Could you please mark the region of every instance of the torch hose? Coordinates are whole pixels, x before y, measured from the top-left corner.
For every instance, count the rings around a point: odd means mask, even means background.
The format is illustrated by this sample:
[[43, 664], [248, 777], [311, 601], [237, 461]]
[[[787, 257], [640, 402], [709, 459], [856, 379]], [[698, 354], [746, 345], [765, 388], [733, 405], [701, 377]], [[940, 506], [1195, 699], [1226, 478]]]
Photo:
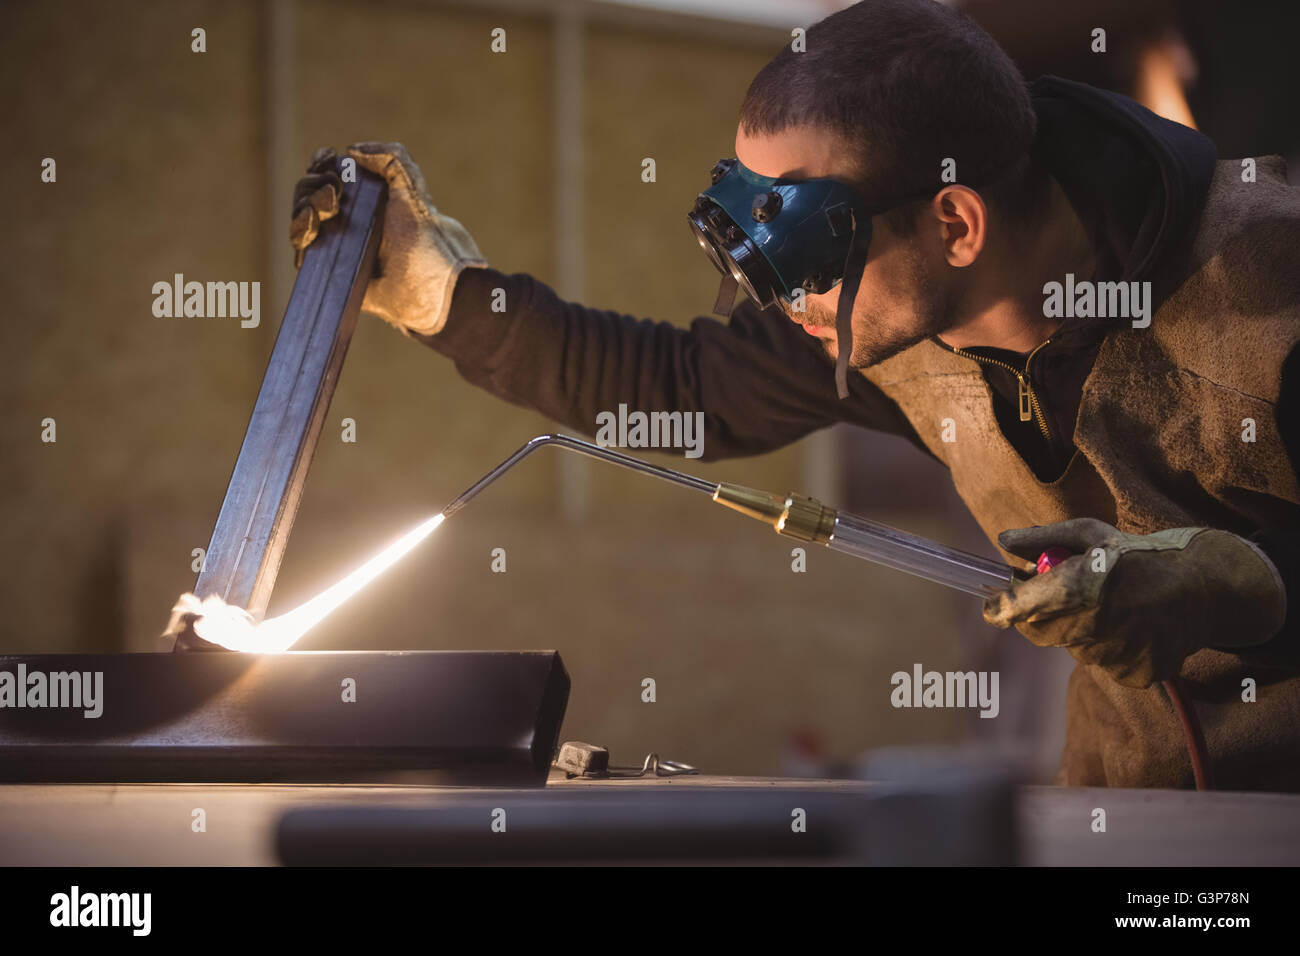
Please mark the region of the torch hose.
[[1161, 682], [1177, 714], [1183, 732], [1191, 763], [1196, 789], [1201, 791], [1213, 789], [1214, 785], [1211, 772], [1210, 760], [1202, 726], [1188, 698], [1185, 685], [1179, 676]]

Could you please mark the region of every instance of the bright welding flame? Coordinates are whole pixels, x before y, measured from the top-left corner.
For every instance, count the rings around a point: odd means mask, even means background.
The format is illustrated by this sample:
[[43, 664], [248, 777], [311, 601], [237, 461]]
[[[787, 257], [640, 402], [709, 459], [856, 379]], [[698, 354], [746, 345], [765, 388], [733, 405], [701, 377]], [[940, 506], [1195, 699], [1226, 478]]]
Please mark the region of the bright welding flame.
[[332, 586], [291, 611], [257, 624], [245, 609], [228, 605], [215, 595], [201, 601], [193, 594], [182, 595], [173, 611], [173, 623], [187, 614], [198, 615], [193, 625], [195, 633], [205, 640], [231, 650], [258, 653], [286, 651], [306, 632], [412, 550], [443, 521], [444, 515], [440, 513], [423, 522]]

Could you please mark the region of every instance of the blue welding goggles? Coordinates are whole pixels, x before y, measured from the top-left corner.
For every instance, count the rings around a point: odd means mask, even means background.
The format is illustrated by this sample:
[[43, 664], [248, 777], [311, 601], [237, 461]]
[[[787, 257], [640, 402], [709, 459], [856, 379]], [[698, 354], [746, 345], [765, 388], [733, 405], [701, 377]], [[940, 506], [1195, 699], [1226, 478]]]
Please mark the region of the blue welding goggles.
[[[687, 219], [701, 247], [723, 276], [713, 312], [729, 317], [739, 288], [761, 309], [783, 302], [794, 303], [798, 289], [807, 294], [823, 294], [843, 282], [836, 315], [838, 353], [835, 374], [838, 397], [848, 398], [847, 372], [851, 348], [851, 315], [872, 234], [871, 217], [887, 209], [868, 207], [854, 188], [828, 178], [797, 180], [760, 176], [735, 159], [722, 159], [711, 170], [711, 186], [699, 195]], [[922, 198], [912, 197], [887, 208]]]
[[699, 195], [687, 219], [701, 247], [724, 277], [714, 312], [729, 316], [738, 287], [760, 308], [767, 308], [782, 300], [793, 303], [798, 288], [811, 295], [827, 292], [843, 279], [851, 245], [861, 245], [864, 250], [871, 238], [871, 214], [855, 190], [832, 179], [791, 180], [760, 176], [735, 159], [722, 159], [711, 170], [712, 185]]

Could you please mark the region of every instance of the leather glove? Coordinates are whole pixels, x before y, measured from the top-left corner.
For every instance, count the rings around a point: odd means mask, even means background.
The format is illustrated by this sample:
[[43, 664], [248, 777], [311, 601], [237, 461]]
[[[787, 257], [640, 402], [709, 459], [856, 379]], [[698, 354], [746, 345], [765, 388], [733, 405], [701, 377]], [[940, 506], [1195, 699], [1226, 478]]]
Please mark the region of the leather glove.
[[[436, 334], [446, 321], [457, 276], [465, 267], [486, 267], [487, 263], [471, 236], [459, 222], [440, 213], [432, 203], [422, 174], [401, 143], [361, 143], [348, 147], [347, 154], [362, 168], [385, 178], [389, 186], [376, 274], [367, 287], [361, 310], [378, 316], [405, 333]], [[314, 154], [307, 174], [296, 184], [290, 237], [299, 267], [305, 250], [316, 237], [321, 223], [338, 214], [342, 184], [336, 169], [336, 153], [325, 147]]]
[[1146, 535], [1126, 534], [1097, 519], [1079, 518], [1050, 525], [1004, 531], [997, 540], [1005, 550], [1032, 562], [1049, 547], [1063, 548], [1074, 555], [1048, 571], [986, 598], [983, 611], [986, 622], [1003, 629], [1013, 625], [1035, 645], [1066, 647], [1079, 662], [1100, 667], [1121, 684], [1141, 688], [1177, 675], [1186, 657], [1206, 647], [1225, 648], [1258, 645], [1278, 633], [1286, 617], [1285, 587], [1273, 563], [1253, 544], [1227, 531], [1204, 528], [1177, 528]]

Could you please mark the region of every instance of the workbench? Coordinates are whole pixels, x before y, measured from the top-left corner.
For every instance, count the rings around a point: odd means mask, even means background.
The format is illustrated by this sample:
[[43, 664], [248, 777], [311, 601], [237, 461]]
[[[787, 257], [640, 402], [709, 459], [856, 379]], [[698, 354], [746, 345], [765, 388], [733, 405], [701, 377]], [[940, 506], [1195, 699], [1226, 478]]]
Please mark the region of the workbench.
[[[365, 806], [424, 809], [471, 795], [485, 795], [505, 807], [543, 791], [433, 787], [417, 785], [229, 785], [149, 784], [118, 785], [13, 784], [0, 786], [0, 864], [56, 866], [229, 866], [278, 864], [273, 835], [283, 813], [298, 808], [340, 808]], [[1018, 788], [1016, 816], [1021, 863], [1038, 866], [1290, 866], [1300, 863], [1300, 795], [1105, 789], [1071, 789], [1031, 786]], [[625, 794], [674, 793], [699, 790], [784, 793], [793, 798], [820, 792], [868, 789], [876, 784], [842, 780], [712, 776], [610, 780], [566, 779], [562, 771], [552, 771], [545, 792], [598, 792], [615, 802]], [[1107, 832], [1092, 832], [1093, 809], [1100, 807], [1107, 811]], [[204, 810], [206, 832], [192, 831], [194, 809]]]

